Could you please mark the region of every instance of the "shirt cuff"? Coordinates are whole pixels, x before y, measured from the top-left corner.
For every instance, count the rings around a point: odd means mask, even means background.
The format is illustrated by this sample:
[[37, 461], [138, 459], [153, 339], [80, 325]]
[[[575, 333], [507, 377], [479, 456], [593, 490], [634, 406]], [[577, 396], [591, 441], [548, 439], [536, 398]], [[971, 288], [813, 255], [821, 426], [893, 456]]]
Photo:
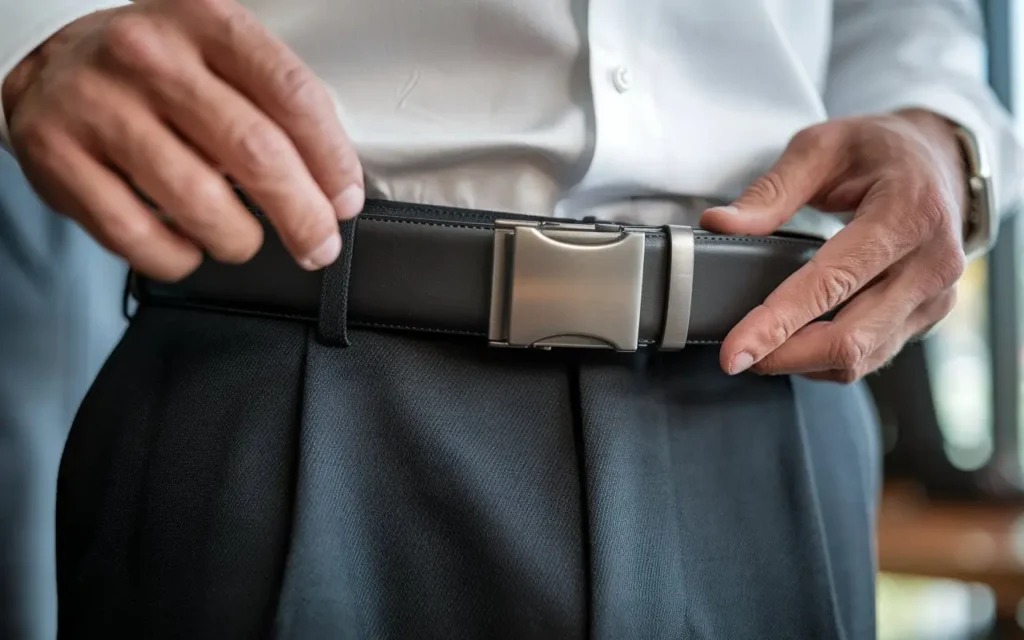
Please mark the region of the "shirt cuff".
[[[93, 12], [132, 4], [129, 0], [0, 0], [0, 13], [3, 17], [0, 27], [0, 86], [12, 70], [30, 53], [63, 27]], [[10, 150], [9, 129], [2, 99], [0, 94], [0, 146]]]

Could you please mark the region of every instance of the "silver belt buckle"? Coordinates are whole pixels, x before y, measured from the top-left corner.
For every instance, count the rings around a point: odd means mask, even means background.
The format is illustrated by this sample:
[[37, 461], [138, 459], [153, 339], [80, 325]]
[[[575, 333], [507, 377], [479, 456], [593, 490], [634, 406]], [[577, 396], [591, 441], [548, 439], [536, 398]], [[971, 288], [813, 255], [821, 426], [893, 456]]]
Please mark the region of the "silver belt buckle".
[[495, 224], [495, 233], [489, 338], [492, 346], [545, 348], [560, 347], [614, 349], [620, 351], [636, 351], [638, 347], [645, 240], [645, 232], [613, 224], [585, 224], [498, 220]]

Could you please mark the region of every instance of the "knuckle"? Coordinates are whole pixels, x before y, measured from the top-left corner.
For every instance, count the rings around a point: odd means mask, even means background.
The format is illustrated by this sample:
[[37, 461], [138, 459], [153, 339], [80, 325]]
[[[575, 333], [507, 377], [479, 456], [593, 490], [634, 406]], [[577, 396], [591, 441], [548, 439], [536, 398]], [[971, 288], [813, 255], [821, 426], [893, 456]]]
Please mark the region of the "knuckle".
[[277, 96], [283, 109], [290, 115], [301, 116], [313, 113], [324, 113], [331, 110], [331, 101], [326, 89], [317, 77], [301, 63], [291, 63], [275, 74], [271, 84], [273, 95]]
[[158, 54], [157, 29], [146, 16], [135, 12], [122, 12], [110, 19], [103, 36], [103, 50], [116, 61], [124, 65], [134, 68], [151, 66]]
[[775, 315], [776, 321], [769, 325], [768, 330], [769, 338], [774, 345], [781, 345], [789, 339], [797, 329], [794, 322], [790, 320], [788, 316], [784, 314], [776, 313]]
[[951, 221], [949, 196], [944, 189], [935, 183], [928, 183], [922, 189], [918, 205], [927, 220], [933, 224], [940, 222], [947, 222]]
[[765, 336], [770, 344], [777, 346], [785, 342], [799, 328], [790, 314], [770, 303], [766, 302], [758, 306], [752, 313], [763, 314], [763, 323], [759, 323], [763, 328]]
[[58, 135], [58, 129], [51, 124], [45, 116], [26, 113], [24, 117], [19, 118], [13, 123], [10, 132], [12, 143], [17, 150], [20, 158], [45, 168], [51, 167], [59, 156], [63, 142], [62, 136]]
[[859, 266], [882, 265], [891, 265], [917, 242], [893, 230], [889, 224], [880, 220], [875, 221], [863, 220], [865, 236], [871, 239], [858, 249], [854, 258]]
[[246, 262], [253, 257], [262, 245], [262, 228], [243, 211], [239, 210], [237, 202], [225, 181], [215, 174], [197, 172], [182, 181], [179, 194], [186, 194], [182, 201], [194, 204], [182, 213], [183, 223], [195, 237], [201, 238], [212, 256], [219, 261], [234, 264]]
[[229, 195], [227, 182], [216, 174], [198, 171], [186, 178], [181, 188], [184, 194], [196, 202], [210, 205], [215, 207]]
[[774, 202], [784, 198], [786, 191], [786, 187], [783, 178], [776, 170], [772, 169], [758, 177], [747, 189], [746, 195], [754, 199], [759, 202]]
[[960, 231], [954, 229], [953, 218], [950, 197], [944, 188], [930, 182], [920, 188], [914, 202], [914, 209], [907, 216], [912, 238], [917, 239], [930, 237], [939, 232], [951, 232], [959, 235]]
[[152, 224], [155, 224], [154, 220], [144, 215], [118, 214], [104, 215], [98, 222], [110, 240], [115, 246], [120, 248], [145, 245], [153, 236]]
[[814, 295], [818, 307], [819, 313], [823, 313], [834, 308], [847, 299], [855, 292], [858, 286], [858, 279], [852, 271], [844, 266], [834, 265], [819, 265], [820, 277], [816, 279], [816, 288]]
[[966, 257], [962, 247], [956, 246], [947, 251], [943, 251], [941, 259], [936, 262], [934, 269], [936, 277], [942, 289], [950, 288], [958, 282], [965, 272], [967, 265]]
[[84, 67], [79, 67], [62, 78], [57, 89], [62, 99], [61, 111], [66, 114], [71, 112], [69, 108], [91, 113], [98, 109], [106, 97], [105, 84], [98, 73]]
[[220, 29], [224, 42], [237, 42], [248, 37], [255, 30], [259, 29], [259, 24], [252, 15], [233, 0], [204, 0], [210, 5], [207, 10], [207, 14], [213, 19]]
[[238, 127], [228, 135], [229, 140], [228, 144], [241, 168], [253, 175], [259, 177], [265, 177], [272, 173], [278, 161], [286, 152], [286, 138], [271, 125], [259, 121], [253, 120]]
[[856, 370], [860, 367], [871, 352], [871, 338], [862, 331], [855, 330], [843, 334], [835, 341], [830, 359], [839, 369], [848, 370]]

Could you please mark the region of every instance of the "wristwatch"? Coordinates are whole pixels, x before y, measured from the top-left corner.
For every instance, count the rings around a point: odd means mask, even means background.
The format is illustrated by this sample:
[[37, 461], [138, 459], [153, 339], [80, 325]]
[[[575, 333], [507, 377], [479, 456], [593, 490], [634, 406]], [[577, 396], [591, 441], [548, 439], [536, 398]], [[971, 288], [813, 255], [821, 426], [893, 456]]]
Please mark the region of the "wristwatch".
[[954, 130], [959, 143], [964, 161], [968, 201], [963, 216], [963, 248], [969, 260], [980, 256], [990, 250], [995, 242], [998, 230], [998, 216], [995, 205], [990, 164], [984, 149], [975, 135], [967, 128], [954, 124]]

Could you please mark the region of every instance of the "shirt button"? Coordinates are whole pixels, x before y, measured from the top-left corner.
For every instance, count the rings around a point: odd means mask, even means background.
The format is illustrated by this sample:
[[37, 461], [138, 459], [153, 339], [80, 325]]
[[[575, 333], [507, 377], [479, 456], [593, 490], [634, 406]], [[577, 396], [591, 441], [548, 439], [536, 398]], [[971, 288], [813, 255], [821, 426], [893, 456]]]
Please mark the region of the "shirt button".
[[628, 67], [620, 66], [613, 71], [612, 76], [613, 84], [619, 93], [624, 93], [630, 89], [632, 85], [632, 77]]

